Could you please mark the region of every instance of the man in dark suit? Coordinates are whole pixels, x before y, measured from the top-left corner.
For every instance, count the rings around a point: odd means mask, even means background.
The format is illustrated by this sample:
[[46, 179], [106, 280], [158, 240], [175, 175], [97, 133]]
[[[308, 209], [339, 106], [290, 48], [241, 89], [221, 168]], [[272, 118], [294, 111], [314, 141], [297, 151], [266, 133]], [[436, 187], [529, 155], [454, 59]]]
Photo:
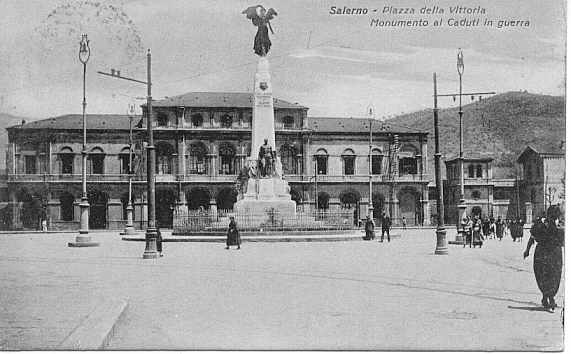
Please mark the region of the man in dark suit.
[[381, 219], [382, 232], [380, 242], [383, 242], [385, 231], [387, 235], [387, 241], [390, 242], [390, 233], [389, 233], [391, 225], [392, 224], [390, 216], [385, 213], [383, 213], [383, 215]]

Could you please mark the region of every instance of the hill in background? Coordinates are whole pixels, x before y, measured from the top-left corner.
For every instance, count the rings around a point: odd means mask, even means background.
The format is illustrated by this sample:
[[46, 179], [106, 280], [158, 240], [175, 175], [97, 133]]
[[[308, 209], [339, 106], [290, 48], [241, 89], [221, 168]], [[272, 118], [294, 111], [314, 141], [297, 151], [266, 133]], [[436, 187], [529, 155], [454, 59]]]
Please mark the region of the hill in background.
[[[507, 178], [516, 176], [516, 159], [527, 145], [543, 146], [547, 142], [561, 144], [565, 139], [565, 98], [561, 96], [553, 96], [534, 94], [523, 92], [508, 92], [470, 103], [463, 106], [464, 142], [464, 157], [493, 157], [493, 173], [495, 178]], [[459, 156], [459, 124], [458, 107], [439, 110], [440, 148], [444, 161]], [[434, 173], [434, 130], [433, 109], [427, 109], [422, 111], [401, 115], [389, 120], [398, 124], [429, 132], [428, 149], [429, 164], [428, 171], [432, 180]]]

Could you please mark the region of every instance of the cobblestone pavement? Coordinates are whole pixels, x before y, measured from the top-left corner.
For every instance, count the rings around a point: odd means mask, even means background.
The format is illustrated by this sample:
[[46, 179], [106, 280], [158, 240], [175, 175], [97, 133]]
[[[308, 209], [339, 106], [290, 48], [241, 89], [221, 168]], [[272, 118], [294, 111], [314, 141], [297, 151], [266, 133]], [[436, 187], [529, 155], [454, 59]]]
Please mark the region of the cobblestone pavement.
[[[390, 243], [371, 241], [288, 243], [244, 243], [241, 250], [225, 250], [221, 243], [164, 243], [165, 257], [154, 260], [142, 260], [144, 243], [122, 241], [117, 233], [93, 233], [101, 247], [79, 249], [66, 247], [75, 235], [67, 234], [0, 235], [0, 327], [0, 350], [53, 349], [105, 298], [127, 298], [130, 306], [116, 328], [107, 349], [267, 349], [486, 350], [561, 350], [563, 343], [561, 308], [552, 313], [543, 311], [532, 271], [532, 257], [522, 260], [524, 243], [490, 240], [479, 250], [450, 245], [448, 256], [433, 256], [435, 244], [434, 230], [409, 230]], [[563, 282], [556, 300], [563, 305]]]

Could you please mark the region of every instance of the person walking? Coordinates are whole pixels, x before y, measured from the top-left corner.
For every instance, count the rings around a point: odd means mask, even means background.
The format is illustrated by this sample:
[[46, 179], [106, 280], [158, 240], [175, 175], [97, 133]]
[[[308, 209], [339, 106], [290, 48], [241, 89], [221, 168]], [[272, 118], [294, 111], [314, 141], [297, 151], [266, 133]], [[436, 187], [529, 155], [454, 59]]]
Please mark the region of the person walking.
[[524, 224], [525, 224], [523, 220], [522, 219], [518, 219], [520, 220], [517, 223], [517, 236], [519, 240], [519, 242], [522, 242], [523, 240]]
[[496, 224], [494, 219], [493, 216], [490, 220], [490, 239], [496, 238]]
[[473, 222], [470, 216], [469, 215], [467, 219], [465, 218], [463, 219], [464, 223], [464, 232], [465, 238], [464, 243], [464, 247], [465, 247], [467, 243], [471, 249], [473, 243], [472, 232]]
[[535, 278], [539, 289], [542, 294], [542, 298], [541, 303], [544, 308], [553, 310], [557, 305], [554, 298], [558, 291], [561, 279], [562, 269], [562, 248], [564, 245], [564, 231], [556, 225], [561, 214], [559, 208], [548, 208], [547, 217], [536, 221], [530, 230], [531, 235], [523, 255], [524, 259], [529, 256], [530, 249], [534, 243], [537, 243], [534, 254], [533, 266]]
[[390, 230], [392, 223], [390, 216], [385, 213], [384, 212], [381, 221], [382, 231], [381, 238], [380, 242], [383, 242], [385, 232], [387, 235], [387, 241], [390, 242]]
[[509, 232], [513, 242], [516, 242], [518, 238], [518, 231], [517, 226], [518, 228], [518, 224], [517, 220], [513, 219], [508, 224]]
[[482, 225], [482, 229], [485, 240], [486, 238], [487, 240], [490, 234], [490, 221], [488, 217], [486, 217]]
[[406, 217], [404, 215], [402, 218], [402, 225], [403, 229], [405, 229], [406, 231], [407, 225]]
[[478, 216], [475, 216], [472, 227], [472, 242], [475, 248], [477, 244], [480, 248], [482, 247], [484, 238], [482, 232], [482, 223]]
[[162, 235], [160, 230], [161, 229], [157, 227], [157, 231], [156, 246], [157, 252], [158, 252], [160, 257], [163, 257], [163, 249], [162, 245], [163, 241]]
[[240, 249], [240, 245], [241, 241], [239, 232], [237, 228], [237, 224], [235, 220], [234, 216], [230, 216], [230, 221], [227, 233], [226, 248], [227, 250], [231, 246], [237, 246], [237, 249]]
[[501, 221], [501, 217], [498, 217], [497, 221], [496, 222], [496, 236], [499, 240], [500, 241], [502, 240], [504, 232], [504, 228], [505, 224], [504, 223], [502, 219]]
[[375, 228], [374, 222], [370, 216], [368, 214], [365, 223], [365, 240], [373, 240], [375, 237], [374, 230], [374, 226]]

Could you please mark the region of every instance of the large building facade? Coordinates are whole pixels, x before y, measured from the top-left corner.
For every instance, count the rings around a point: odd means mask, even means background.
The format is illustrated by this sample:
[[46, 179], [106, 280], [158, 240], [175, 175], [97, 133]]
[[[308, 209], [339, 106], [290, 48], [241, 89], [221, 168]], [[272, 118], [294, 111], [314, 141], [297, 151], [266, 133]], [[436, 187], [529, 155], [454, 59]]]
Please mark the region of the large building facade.
[[[372, 205], [375, 219], [387, 212], [398, 226], [404, 216], [409, 225], [431, 225], [436, 218], [434, 177], [427, 174], [428, 153], [427, 146], [428, 132], [366, 118], [341, 118], [309, 117], [307, 107], [274, 98], [276, 151], [280, 159], [285, 179], [289, 182], [291, 197], [301, 209], [321, 209], [353, 208], [355, 223], [364, 218]], [[191, 210], [202, 209], [215, 213], [231, 211], [239, 193], [239, 177], [252, 148], [251, 142], [252, 98], [251, 93], [194, 92], [153, 102], [153, 126], [156, 156], [156, 211], [158, 226], [166, 228], [172, 227], [174, 209], [183, 205]], [[5, 199], [0, 206], [0, 227], [6, 229], [36, 229], [45, 218], [51, 230], [79, 229], [79, 203], [81, 198], [82, 148], [82, 115], [64, 115], [7, 128], [9, 141], [6, 153]], [[91, 229], [122, 229], [126, 224], [129, 184], [131, 178], [135, 227], [145, 229], [147, 216], [146, 163], [146, 106], [142, 105], [143, 116], [131, 117], [123, 115], [87, 115], [87, 185], [90, 208], [89, 224]], [[491, 158], [472, 156], [464, 160], [465, 197], [468, 215], [520, 218], [529, 221], [551, 205], [564, 203], [564, 144], [548, 142], [540, 147], [527, 147], [518, 160], [521, 166], [518, 178], [494, 178]], [[445, 219], [448, 224], [455, 224], [459, 194], [459, 175], [457, 159], [446, 161], [444, 189]], [[129, 136], [133, 135], [133, 147], [130, 161]]]
[[[284, 177], [289, 183], [291, 196], [300, 207], [328, 209], [343, 207], [355, 208], [355, 221], [364, 218], [371, 203], [377, 218], [384, 212], [399, 220], [404, 216], [410, 224], [430, 224], [428, 193], [429, 176], [425, 174], [427, 159], [427, 133], [367, 119], [307, 117], [308, 108], [274, 98], [276, 141], [276, 151], [283, 167]], [[172, 225], [173, 211], [177, 204], [184, 204], [190, 209], [208, 209], [212, 211], [232, 209], [237, 197], [237, 178], [251, 152], [252, 95], [248, 93], [211, 93], [197, 92], [153, 102], [153, 125], [156, 156], [156, 213], [159, 226], [168, 228]], [[79, 224], [79, 202], [81, 197], [82, 115], [66, 115], [15, 126], [8, 128], [9, 141], [6, 160], [9, 203], [3, 210], [8, 229], [36, 228], [45, 217], [50, 229], [77, 229]], [[146, 223], [146, 106], [143, 106], [143, 117], [133, 117], [130, 130], [130, 117], [118, 115], [87, 115], [87, 182], [91, 228], [121, 229], [125, 224], [129, 181], [131, 176], [133, 187], [132, 192], [136, 227], [144, 228]], [[129, 160], [129, 140], [131, 130], [134, 138], [132, 161]]]

